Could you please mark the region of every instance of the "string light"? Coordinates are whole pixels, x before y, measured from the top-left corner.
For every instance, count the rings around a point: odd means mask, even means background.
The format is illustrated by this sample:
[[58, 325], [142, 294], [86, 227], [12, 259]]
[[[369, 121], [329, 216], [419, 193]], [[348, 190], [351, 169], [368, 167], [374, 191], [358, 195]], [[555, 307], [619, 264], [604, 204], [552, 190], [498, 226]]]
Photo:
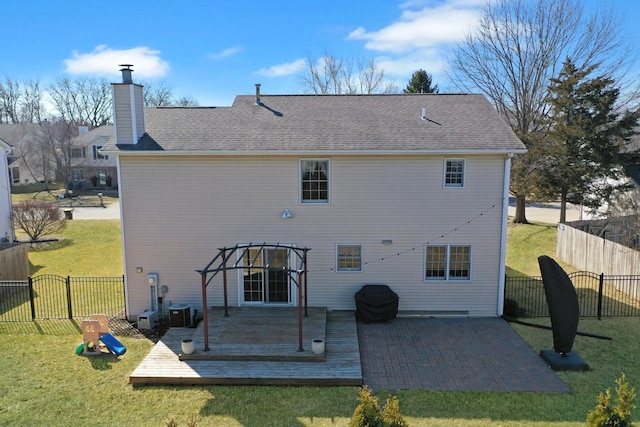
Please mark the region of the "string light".
[[[482, 217], [487, 213], [499, 206], [501, 206], [501, 203], [494, 203], [489, 207], [479, 213], [464, 223], [453, 228], [437, 237], [437, 238], [428, 240], [425, 244], [428, 245], [438, 240], [444, 239], [447, 236], [456, 232], [477, 220]], [[416, 250], [417, 249], [416, 245], [410, 248], [403, 251], [398, 252], [394, 255], [390, 255], [393, 257], [399, 257]], [[368, 261], [364, 261], [363, 264], [365, 266], [385, 261], [385, 258], [382, 257], [377, 259]], [[317, 272], [325, 271], [327, 270], [309, 270], [310, 273]], [[333, 267], [328, 270], [332, 272], [336, 271]], [[422, 243], [418, 247], [422, 247]], [[505, 200], [502, 198], [501, 202]], [[389, 256], [386, 257], [388, 260]]]

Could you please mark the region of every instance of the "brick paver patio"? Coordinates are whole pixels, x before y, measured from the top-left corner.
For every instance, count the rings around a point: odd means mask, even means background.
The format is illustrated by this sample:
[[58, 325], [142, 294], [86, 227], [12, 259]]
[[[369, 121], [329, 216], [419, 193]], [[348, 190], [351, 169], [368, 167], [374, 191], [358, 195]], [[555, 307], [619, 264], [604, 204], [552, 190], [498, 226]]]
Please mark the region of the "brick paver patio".
[[[544, 362], [517, 334], [504, 320], [497, 318], [409, 318], [399, 317], [389, 322], [365, 324], [357, 323], [364, 383], [374, 390], [387, 389], [393, 390], [410, 389], [474, 391], [504, 391], [569, 392], [570, 390]], [[549, 332], [550, 346], [552, 338]]]

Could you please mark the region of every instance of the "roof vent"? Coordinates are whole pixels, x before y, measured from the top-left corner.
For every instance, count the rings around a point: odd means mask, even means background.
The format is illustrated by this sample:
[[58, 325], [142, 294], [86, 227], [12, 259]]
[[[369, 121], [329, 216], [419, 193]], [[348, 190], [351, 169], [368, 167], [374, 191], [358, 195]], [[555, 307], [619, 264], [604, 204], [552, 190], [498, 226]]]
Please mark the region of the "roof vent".
[[256, 83], [255, 85], [256, 89], [256, 105], [261, 105], [260, 92], [260, 88], [261, 84], [260, 83]]
[[133, 83], [132, 78], [132, 74], [131, 74], [133, 71], [131, 67], [134, 66], [131, 64], [120, 64], [119, 66], [124, 67], [120, 70], [122, 73], [122, 77], [123, 83], [128, 84], [129, 84]]
[[427, 111], [426, 107], [424, 107], [422, 108], [422, 112], [421, 119], [424, 121], [428, 120], [427, 119]]

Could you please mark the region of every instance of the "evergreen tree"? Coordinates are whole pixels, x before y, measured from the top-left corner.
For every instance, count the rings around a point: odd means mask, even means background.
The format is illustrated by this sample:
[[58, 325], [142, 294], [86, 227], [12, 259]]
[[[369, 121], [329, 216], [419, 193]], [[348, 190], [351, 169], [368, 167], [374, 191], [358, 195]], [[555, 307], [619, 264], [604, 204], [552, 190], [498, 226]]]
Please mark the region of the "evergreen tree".
[[639, 111], [626, 111], [621, 113], [616, 110], [619, 91], [612, 79], [604, 76], [588, 78], [597, 67], [578, 68], [572, 61], [567, 59], [558, 77], [551, 79], [550, 92], [548, 100], [551, 107], [549, 129], [543, 137], [538, 186], [541, 195], [550, 198], [559, 198], [561, 202], [560, 222], [566, 220], [566, 203], [568, 194], [574, 192], [583, 194], [583, 203], [591, 208], [596, 209], [606, 203], [612, 192], [620, 185], [617, 181], [621, 175], [620, 154], [632, 135], [640, 117]]
[[412, 93], [439, 93], [438, 85], [432, 86], [432, 76], [424, 70], [420, 69], [418, 71], [414, 72], [406, 87], [403, 91], [405, 94]]

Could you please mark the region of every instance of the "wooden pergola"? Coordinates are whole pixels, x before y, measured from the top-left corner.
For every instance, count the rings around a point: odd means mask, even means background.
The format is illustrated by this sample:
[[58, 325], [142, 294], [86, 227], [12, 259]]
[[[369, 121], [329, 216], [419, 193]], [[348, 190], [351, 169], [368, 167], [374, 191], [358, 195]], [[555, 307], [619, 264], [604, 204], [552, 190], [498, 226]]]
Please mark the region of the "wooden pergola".
[[[201, 276], [201, 287], [203, 306], [204, 351], [209, 351], [208, 317], [206, 289], [213, 279], [221, 272], [223, 277], [224, 307], [224, 316], [229, 317], [228, 308], [227, 271], [249, 268], [253, 270], [261, 270], [265, 271], [273, 269], [268, 261], [256, 266], [256, 262], [263, 249], [285, 249], [289, 251], [287, 259], [290, 260], [292, 252], [295, 256], [297, 261], [294, 268], [291, 267], [291, 262], [287, 262], [285, 267], [278, 267], [278, 270], [286, 272], [290, 282], [297, 286], [298, 326], [299, 346], [298, 351], [303, 352], [303, 304], [304, 306], [304, 316], [308, 316], [307, 285], [307, 253], [311, 248], [299, 248], [292, 245], [282, 244], [269, 244], [265, 243], [257, 244], [250, 243], [248, 244], [237, 244], [232, 247], [218, 248], [219, 252], [203, 269], [197, 271]], [[244, 265], [243, 261], [251, 249], [259, 249], [256, 256], [251, 259], [248, 265]], [[231, 257], [235, 254], [239, 254], [238, 259], [235, 263], [229, 264]]]

